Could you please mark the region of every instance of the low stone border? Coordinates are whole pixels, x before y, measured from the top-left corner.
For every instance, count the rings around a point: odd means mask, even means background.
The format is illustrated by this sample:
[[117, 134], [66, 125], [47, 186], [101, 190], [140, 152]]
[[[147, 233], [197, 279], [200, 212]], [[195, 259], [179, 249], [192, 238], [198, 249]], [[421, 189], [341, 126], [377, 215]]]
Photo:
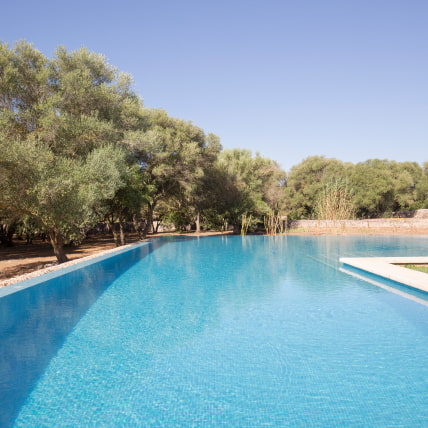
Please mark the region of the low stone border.
[[287, 225], [287, 229], [301, 229], [312, 230], [335, 229], [345, 231], [349, 231], [356, 230], [360, 231], [385, 230], [396, 232], [404, 231], [409, 231], [415, 233], [426, 232], [428, 229], [428, 219], [424, 218], [394, 218], [390, 219], [376, 219], [354, 220], [288, 220]]

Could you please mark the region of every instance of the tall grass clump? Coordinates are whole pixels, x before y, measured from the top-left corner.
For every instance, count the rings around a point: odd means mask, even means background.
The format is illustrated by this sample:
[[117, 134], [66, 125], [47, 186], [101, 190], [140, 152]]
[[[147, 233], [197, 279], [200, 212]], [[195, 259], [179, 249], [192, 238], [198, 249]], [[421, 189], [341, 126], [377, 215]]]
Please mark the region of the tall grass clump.
[[265, 230], [267, 235], [275, 235], [284, 233], [284, 222], [282, 216], [279, 215], [272, 212], [266, 216], [264, 216], [264, 224]]
[[326, 184], [320, 193], [315, 206], [315, 213], [318, 220], [343, 220], [350, 219], [355, 217], [354, 193], [346, 180], [338, 178], [331, 181]]
[[252, 219], [253, 221], [252, 215], [243, 214], [242, 216], [241, 227], [241, 235], [246, 235], [248, 231], [248, 230], [252, 224]]

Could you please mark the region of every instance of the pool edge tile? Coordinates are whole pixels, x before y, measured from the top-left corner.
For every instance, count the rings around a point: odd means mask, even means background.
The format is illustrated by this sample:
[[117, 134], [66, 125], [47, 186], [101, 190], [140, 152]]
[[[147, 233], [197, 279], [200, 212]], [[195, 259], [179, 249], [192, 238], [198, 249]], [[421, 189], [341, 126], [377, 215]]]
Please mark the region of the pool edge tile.
[[428, 293], [428, 274], [396, 265], [398, 264], [405, 264], [424, 263], [428, 264], [428, 257], [362, 257], [354, 258], [342, 257], [338, 260], [342, 263], [376, 275]]

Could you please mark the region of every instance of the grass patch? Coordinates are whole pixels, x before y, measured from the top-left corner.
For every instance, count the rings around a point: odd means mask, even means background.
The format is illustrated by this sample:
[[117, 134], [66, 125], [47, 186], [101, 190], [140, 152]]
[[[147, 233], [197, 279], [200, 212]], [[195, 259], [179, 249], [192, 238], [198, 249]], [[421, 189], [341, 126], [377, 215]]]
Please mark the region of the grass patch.
[[416, 270], [421, 272], [426, 273], [428, 274], [428, 266], [414, 265], [409, 264], [411, 265], [406, 265], [403, 267], [410, 269]]

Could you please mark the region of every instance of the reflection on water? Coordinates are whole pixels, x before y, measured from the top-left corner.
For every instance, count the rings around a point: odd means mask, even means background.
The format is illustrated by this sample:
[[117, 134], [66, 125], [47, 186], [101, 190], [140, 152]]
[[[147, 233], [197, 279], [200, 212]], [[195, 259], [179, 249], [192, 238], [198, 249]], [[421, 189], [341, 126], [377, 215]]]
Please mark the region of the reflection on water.
[[83, 269], [78, 269], [64, 275], [0, 298], [0, 400], [2, 408], [0, 414], [0, 427], [9, 426], [20, 406], [26, 398], [37, 380], [68, 334], [88, 309], [112, 282], [138, 260], [151, 252], [151, 246], [144, 246], [133, 252], [128, 252], [101, 262], [92, 264]]
[[369, 273], [349, 266], [350, 267], [344, 268], [340, 268], [340, 271], [359, 279], [367, 282], [376, 286], [384, 289], [390, 292], [401, 296], [405, 298], [426, 306], [428, 306], [428, 294], [424, 292], [419, 291], [398, 283], [392, 283], [392, 281], [377, 276]]
[[[22, 363], [27, 386], [16, 400], [7, 423], [39, 380], [17, 418], [16, 426], [84, 426], [95, 421], [102, 426], [189, 426], [189, 421], [200, 426], [316, 425], [363, 424], [381, 426], [390, 421], [391, 410], [398, 414], [397, 425], [428, 417], [425, 401], [427, 387], [419, 380], [428, 374], [424, 361], [428, 346], [427, 308], [342, 273], [339, 269], [339, 257], [390, 255], [419, 255], [427, 240], [348, 237], [222, 236], [190, 239], [161, 239], [156, 250], [118, 265], [108, 263], [91, 273], [77, 274], [104, 280], [88, 287], [86, 295], [76, 291], [76, 283], [90, 283], [89, 279], [72, 280], [64, 291], [58, 291], [54, 306], [63, 299], [69, 302], [53, 313], [54, 321], [47, 318], [43, 308], [51, 293], [22, 300], [21, 308], [36, 302], [37, 314], [20, 313], [13, 323], [4, 315], [4, 343], [23, 360], [35, 345], [32, 365], [47, 342], [56, 342], [34, 373]], [[28, 331], [41, 332], [29, 348], [19, 345], [18, 325], [20, 318], [25, 326], [30, 318]], [[410, 394], [413, 399], [396, 403], [395, 397]], [[14, 377], [11, 367], [5, 367], [10, 379]], [[83, 306], [74, 317], [74, 305]], [[410, 365], [399, 364], [404, 358]]]

